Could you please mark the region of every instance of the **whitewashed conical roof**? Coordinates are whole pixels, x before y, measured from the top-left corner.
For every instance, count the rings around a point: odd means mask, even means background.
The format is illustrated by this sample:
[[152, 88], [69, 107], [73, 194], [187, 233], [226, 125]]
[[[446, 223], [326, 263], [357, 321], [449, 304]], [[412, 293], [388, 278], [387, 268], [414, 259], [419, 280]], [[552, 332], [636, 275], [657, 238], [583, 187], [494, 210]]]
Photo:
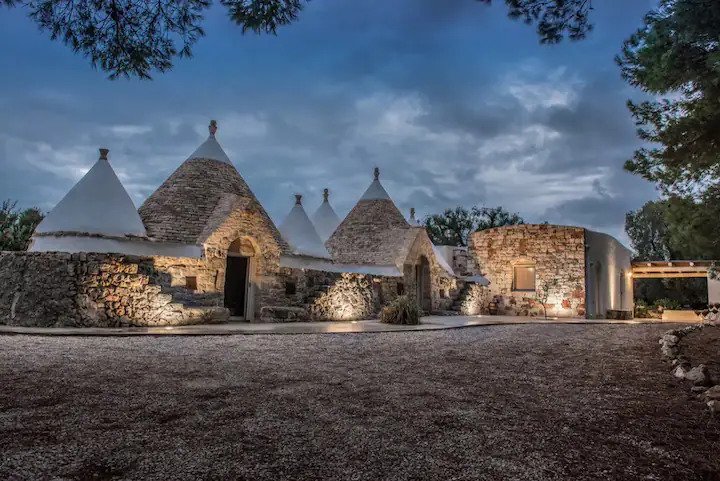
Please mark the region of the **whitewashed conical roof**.
[[60, 233], [80, 233], [118, 237], [129, 236], [146, 236], [146, 231], [142, 221], [130, 197], [118, 178], [107, 159], [108, 149], [100, 149], [100, 158], [95, 164], [51, 211], [34, 231], [39, 234]]
[[188, 159], [204, 159], [215, 160], [226, 163], [231, 164], [231, 161], [215, 137], [215, 134], [217, 130], [217, 121], [212, 120], [209, 127], [209, 135], [206, 141], [205, 141], [192, 153]]
[[322, 241], [325, 242], [332, 234], [341, 222], [339, 218], [332, 207], [329, 202], [329, 191], [326, 187], [323, 192], [323, 201], [315, 212], [312, 217], [312, 221]]
[[296, 203], [279, 227], [280, 232], [294, 254], [302, 256], [330, 259], [330, 256], [315, 228], [306, 213], [302, 205], [301, 200], [302, 196], [298, 194], [296, 197]]

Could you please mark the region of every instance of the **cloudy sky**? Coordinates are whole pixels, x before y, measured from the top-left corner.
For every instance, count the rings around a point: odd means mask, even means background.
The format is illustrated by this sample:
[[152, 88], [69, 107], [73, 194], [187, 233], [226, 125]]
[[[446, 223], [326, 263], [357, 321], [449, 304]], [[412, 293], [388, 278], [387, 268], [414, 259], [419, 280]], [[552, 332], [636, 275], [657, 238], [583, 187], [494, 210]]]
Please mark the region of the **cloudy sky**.
[[21, 9], [0, 9], [0, 191], [0, 198], [18, 199], [19, 204], [49, 210], [97, 159], [97, 147], [108, 146], [113, 166], [138, 206], [206, 137], [209, 118], [219, 120], [218, 139], [273, 218], [279, 221], [290, 209], [294, 192], [304, 193], [309, 212], [319, 204], [322, 189], [329, 186], [336, 211], [343, 217], [371, 181], [373, 166], [380, 166], [385, 187], [404, 213], [413, 205], [421, 216], [458, 205], [500, 205], [523, 216], [526, 221], [581, 225], [623, 237], [624, 214], [658, 195], [651, 184], [622, 171], [622, 164], [639, 144], [624, 102], [641, 94], [623, 83], [613, 59], [623, 40], [641, 24], [642, 17], [656, 2], [649, 0], [598, 0], [591, 16], [596, 28], [587, 41], [541, 46], [533, 28], [506, 18], [506, 7], [498, 0], [488, 7], [473, 0], [314, 0], [306, 7], [298, 23], [280, 30], [278, 36], [243, 35], [218, 6], [209, 11], [204, 24], [207, 34], [195, 47], [193, 59], [178, 61], [174, 70], [151, 81], [109, 80], [86, 61], [38, 30]]

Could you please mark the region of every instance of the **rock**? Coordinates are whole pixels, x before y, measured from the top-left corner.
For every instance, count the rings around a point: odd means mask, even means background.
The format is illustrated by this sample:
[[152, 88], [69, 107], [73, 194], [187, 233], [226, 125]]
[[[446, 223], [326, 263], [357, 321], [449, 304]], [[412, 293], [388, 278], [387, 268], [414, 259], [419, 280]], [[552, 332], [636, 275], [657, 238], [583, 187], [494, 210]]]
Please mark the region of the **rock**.
[[710, 410], [713, 414], [720, 412], [720, 400], [712, 400], [707, 402], [707, 405]]
[[667, 334], [662, 337], [661, 342], [665, 344], [673, 346], [677, 344], [680, 340], [679, 337], [673, 334]]
[[697, 385], [705, 385], [709, 382], [707, 369], [705, 365], [701, 364], [691, 369], [684, 374], [684, 379], [692, 382]]
[[690, 391], [697, 394], [705, 392], [708, 388], [705, 386], [692, 386]]
[[676, 378], [680, 379], [684, 379], [687, 372], [683, 366], [678, 366], [673, 370], [673, 374]]
[[716, 385], [708, 389], [704, 392], [704, 396], [706, 400], [716, 400], [720, 401], [720, 385]]
[[666, 344], [662, 344], [661, 351], [664, 356], [670, 358], [675, 358], [679, 354], [679, 350], [678, 348], [674, 346], [670, 346]]

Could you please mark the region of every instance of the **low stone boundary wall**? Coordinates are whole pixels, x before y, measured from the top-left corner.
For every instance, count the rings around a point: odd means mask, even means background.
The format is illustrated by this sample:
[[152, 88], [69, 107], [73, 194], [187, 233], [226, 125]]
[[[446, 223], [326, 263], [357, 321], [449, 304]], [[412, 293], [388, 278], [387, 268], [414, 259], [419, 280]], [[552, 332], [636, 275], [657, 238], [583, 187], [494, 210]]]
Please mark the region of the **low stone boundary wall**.
[[156, 326], [204, 323], [224, 314], [224, 309], [200, 308], [186, 308], [183, 304], [174, 302], [171, 294], [163, 293], [161, 286], [152, 283], [152, 279], [157, 278], [152, 258], [109, 254], [73, 254], [49, 252], [1, 252], [0, 257], [0, 324], [43, 327], [60, 326], [87, 327]]
[[706, 366], [702, 364], [691, 366], [691, 360], [682, 354], [682, 341], [689, 334], [703, 329], [705, 325], [693, 325], [682, 328], [666, 331], [659, 341], [661, 348], [662, 355], [672, 364], [673, 368], [672, 372], [675, 377], [692, 383], [691, 391], [696, 394], [704, 401], [713, 414], [720, 412], [720, 385], [712, 385], [713, 381], [709, 375]]

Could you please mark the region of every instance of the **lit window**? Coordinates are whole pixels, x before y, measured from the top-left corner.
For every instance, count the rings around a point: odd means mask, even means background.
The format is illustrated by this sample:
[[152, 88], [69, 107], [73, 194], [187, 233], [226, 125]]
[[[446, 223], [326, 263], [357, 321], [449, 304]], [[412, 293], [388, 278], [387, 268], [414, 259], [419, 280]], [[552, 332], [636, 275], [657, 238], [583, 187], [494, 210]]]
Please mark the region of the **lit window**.
[[535, 266], [519, 265], [513, 267], [513, 290], [518, 291], [535, 291]]

